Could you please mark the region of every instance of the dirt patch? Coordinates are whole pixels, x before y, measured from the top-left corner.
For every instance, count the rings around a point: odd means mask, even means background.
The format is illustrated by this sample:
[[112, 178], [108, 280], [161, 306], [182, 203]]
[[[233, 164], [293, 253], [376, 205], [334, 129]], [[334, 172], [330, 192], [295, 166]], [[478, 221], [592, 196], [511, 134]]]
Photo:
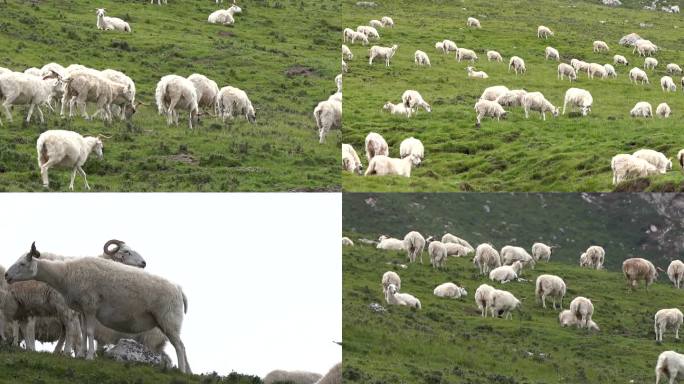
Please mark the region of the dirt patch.
[[623, 182], [614, 188], [614, 192], [642, 192], [646, 190], [650, 185], [649, 179], [645, 178], [639, 178], [639, 179]]
[[171, 161], [195, 165], [199, 163], [199, 161], [191, 155], [184, 153], [180, 153], [182, 154], [170, 155], [172, 156], [167, 156], [167, 159]]
[[231, 31], [219, 31], [217, 34], [222, 37], [231, 37], [235, 36], [235, 33]]
[[313, 68], [298, 65], [291, 67], [285, 71], [285, 75], [289, 77], [298, 76], [310, 76], [315, 75], [316, 72]]

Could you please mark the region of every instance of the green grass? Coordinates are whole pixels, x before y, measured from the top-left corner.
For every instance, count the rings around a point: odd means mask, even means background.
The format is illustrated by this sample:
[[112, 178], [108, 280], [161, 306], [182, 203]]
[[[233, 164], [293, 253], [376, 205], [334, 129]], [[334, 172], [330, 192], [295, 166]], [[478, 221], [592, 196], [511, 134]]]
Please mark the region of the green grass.
[[[76, 63], [99, 69], [111, 68], [123, 71], [136, 82], [138, 99], [149, 105], [140, 108], [131, 125], [116, 121], [110, 125], [77, 117], [69, 121], [52, 114], [44, 126], [34, 121], [27, 127], [22, 125], [23, 107], [14, 108], [14, 124], [8, 124], [3, 112], [1, 117], [6, 126], [0, 128], [0, 191], [42, 191], [34, 143], [41, 132], [48, 129], [71, 129], [83, 134], [106, 134], [114, 137], [105, 141], [105, 160], [90, 159], [84, 168], [94, 191], [279, 191], [340, 190], [337, 165], [339, 133], [333, 133], [325, 144], [320, 146], [311, 112], [317, 103], [335, 91], [333, 79], [340, 69], [334, 51], [338, 37], [339, 3], [334, 1], [257, 0], [240, 2], [244, 13], [237, 15], [235, 26], [210, 25], [206, 22], [207, 16], [217, 8], [213, 1], [171, 0], [167, 6], [153, 6], [143, 1], [70, 1], [9, 2], [0, 6], [0, 66], [19, 71], [53, 62], [65, 65]], [[199, 72], [213, 79], [222, 87], [230, 84], [246, 91], [257, 109], [257, 125], [251, 125], [243, 119], [224, 125], [215, 118], [204, 116], [199, 129], [189, 132], [186, 119], [177, 126], [166, 127], [165, 117], [157, 115], [153, 91], [160, 77], [172, 73], [184, 76]], [[97, 31], [94, 10], [106, 6], [109, 15], [124, 18], [131, 24], [133, 34]], [[50, 190], [67, 191], [69, 171], [52, 170]], [[288, 76], [287, 70], [296, 66], [310, 68], [310, 74]], [[80, 176], [75, 182], [76, 190], [85, 189]]]
[[[364, 138], [371, 131], [382, 133], [390, 147], [390, 156], [399, 157], [399, 142], [412, 135], [425, 144], [425, 162], [413, 171], [411, 177], [362, 177], [343, 172], [342, 183], [344, 191], [608, 191], [613, 189], [610, 159], [618, 153], [631, 153], [640, 148], [652, 148], [674, 157], [684, 141], [684, 133], [679, 127], [684, 101], [679, 84], [677, 93], [662, 93], [659, 83], [668, 62], [682, 63], [684, 43], [678, 28], [684, 27], [678, 15], [639, 10], [642, 2], [627, 2], [629, 7], [612, 8], [599, 5], [597, 1], [574, 2], [543, 0], [521, 1], [431, 1], [418, 3], [406, 0], [380, 3], [377, 8], [358, 8], [353, 0], [344, 0], [342, 11], [342, 26], [355, 28], [388, 14], [394, 18], [395, 28], [379, 29], [381, 40], [371, 43], [385, 46], [400, 45], [388, 69], [381, 63], [367, 65], [368, 47], [349, 45], [355, 56], [345, 77], [345, 96], [343, 142], [352, 144], [362, 158]], [[509, 109], [509, 117], [506, 121], [484, 120], [480, 129], [476, 128], [473, 106], [485, 87], [504, 84], [511, 89], [525, 88], [529, 91], [540, 91], [555, 105], [562, 106], [565, 91], [572, 86], [590, 90], [594, 103], [590, 117], [582, 118], [575, 114], [541, 121], [539, 113], [531, 112], [530, 120], [525, 120], [522, 108]], [[557, 61], [544, 61], [544, 48], [548, 45], [558, 48], [564, 63], [575, 57], [589, 62], [612, 63], [613, 54], [622, 54], [630, 60], [630, 67], [616, 66], [618, 79], [590, 80], [583, 74], [574, 84], [556, 79]], [[629, 83], [627, 72], [634, 66], [643, 66], [643, 58], [632, 55], [631, 49], [617, 45], [618, 39], [632, 31], [650, 39], [663, 49], [657, 55], [659, 65], [655, 73], [649, 72], [650, 86], [636, 86]], [[431, 114], [421, 111], [410, 119], [391, 116], [381, 108], [386, 101], [399, 102], [405, 89], [417, 89], [434, 108]], [[488, 73], [489, 79], [467, 79], [466, 63], [457, 63], [452, 53], [446, 58], [434, 49], [434, 42], [449, 38], [459, 46], [475, 50], [480, 58], [475, 67]], [[619, 190], [673, 191], [684, 189], [679, 165], [672, 172], [620, 186]], [[635, 102], [650, 101], [654, 109], [660, 102], [667, 102], [674, 112], [670, 119], [633, 119], [628, 115]], [[527, 75], [517, 77], [507, 71], [508, 59], [515, 54], [526, 60]], [[432, 68], [417, 67], [413, 62], [413, 54], [418, 49], [428, 52]], [[536, 26], [544, 24], [554, 30], [555, 36], [546, 41], [536, 38]], [[605, 40], [611, 48], [610, 54], [592, 54], [593, 40]], [[485, 52], [490, 49], [498, 50], [504, 57], [504, 63], [488, 63]], [[475, 30], [464, 27], [468, 16], [479, 17], [483, 29]], [[640, 23], [653, 24], [641, 29]]]

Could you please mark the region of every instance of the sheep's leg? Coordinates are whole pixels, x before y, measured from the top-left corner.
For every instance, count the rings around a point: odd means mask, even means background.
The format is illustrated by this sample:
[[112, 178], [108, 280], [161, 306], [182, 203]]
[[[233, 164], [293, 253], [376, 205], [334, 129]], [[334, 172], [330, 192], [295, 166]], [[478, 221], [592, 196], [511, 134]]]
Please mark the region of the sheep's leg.
[[659, 338], [658, 333], [658, 326], [657, 322], [655, 323], [654, 324], [654, 329], [655, 337], [655, 341], [658, 341]]
[[19, 342], [20, 337], [19, 330], [19, 323], [17, 320], [13, 320], [12, 323], [12, 336], [13, 338], [12, 345], [16, 347], [19, 345], [20, 341]]
[[10, 109], [11, 103], [9, 99], [7, 99], [3, 104], [3, 105], [7, 119], [11, 124], [13, 122], [12, 117]]
[[69, 188], [72, 192], [74, 189], [74, 182], [77, 171], [77, 167], [73, 168], [70, 180]]
[[185, 349], [184, 345], [180, 338], [178, 334], [173, 333], [169, 332], [164, 332], [169, 339], [170, 342], [173, 346], [176, 351], [178, 364], [178, 367], [180, 371], [185, 373], [189, 373], [189, 367], [186, 366], [187, 363]]
[[675, 328], [675, 338], [678, 339], [679, 339], [679, 335], [678, 334], [680, 325], [676, 325]]
[[669, 384], [675, 384], [675, 381], [678, 376], [678, 369], [675, 367], [671, 367], [670, 365], [669, 370]]
[[[88, 191], [89, 190], [91, 189], [87, 181], [87, 177], [86, 174], [80, 165], [77, 165], [76, 171], [77, 169], [78, 171], [84, 179], [85, 187]], [[73, 186], [73, 176], [72, 178], [72, 188]]]
[[[65, 330], [64, 326], [62, 326], [61, 333], [59, 337], [58, 341], [53, 351], [54, 354], [61, 353], [63, 350], [65, 338]], [[66, 355], [66, 350], [65, 353]]]
[[[36, 104], [31, 103], [29, 109], [26, 120], [27, 125], [28, 124], [30, 123], [30, 119], [33, 113], [33, 112], [35, 105]], [[41, 121], [42, 123], [42, 120]]]
[[[41, 124], [43, 124], [45, 123], [44, 119], [44, 115], [40, 107], [41, 106], [36, 106], [37, 109], [40, 117]], [[53, 111], [54, 113], [54, 108]], [[49, 107], [49, 104], [48, 105]]]
[[27, 349], [31, 351], [35, 351], [35, 317], [30, 317], [25, 326], [25, 332], [24, 332]]
[[95, 356], [94, 337], [94, 328], [96, 320], [94, 314], [85, 314], [85, 326], [83, 331], [84, 335], [84, 340], [87, 339], [86, 360], [93, 360]]

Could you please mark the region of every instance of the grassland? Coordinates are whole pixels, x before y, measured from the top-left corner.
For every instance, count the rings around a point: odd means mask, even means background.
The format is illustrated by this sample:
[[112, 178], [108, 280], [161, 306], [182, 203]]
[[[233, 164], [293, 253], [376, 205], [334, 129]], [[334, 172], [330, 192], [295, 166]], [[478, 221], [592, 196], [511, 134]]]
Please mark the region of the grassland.
[[[625, 7], [606, 7], [592, 1], [431, 1], [418, 3], [406, 0], [379, 3], [377, 8], [358, 8], [353, 0], [344, 0], [342, 10], [342, 26], [355, 28], [386, 15], [394, 17], [395, 28], [379, 29], [380, 40], [372, 43], [384, 46], [400, 45], [388, 69], [380, 63], [369, 66], [367, 48], [357, 44], [350, 46], [355, 56], [344, 79], [343, 142], [352, 144], [363, 158], [364, 137], [372, 131], [382, 134], [390, 145], [390, 156], [399, 157], [399, 142], [412, 135], [425, 144], [425, 162], [412, 172], [411, 178], [393, 177], [361, 177], [344, 172], [341, 183], [346, 191], [613, 191], [610, 160], [613, 155], [650, 147], [674, 157], [684, 141], [684, 133], [679, 127], [684, 104], [681, 88], [675, 93], [663, 93], [658, 84], [668, 62], [682, 63], [684, 43], [678, 31], [684, 26], [679, 15], [640, 10], [641, 2], [627, 1]], [[562, 106], [565, 91], [572, 86], [590, 90], [594, 103], [590, 116], [584, 118], [575, 113], [544, 121], [534, 111], [527, 121], [521, 108], [512, 108], [506, 121], [487, 120], [477, 129], [473, 107], [485, 87], [505, 84], [508, 88], [542, 92], [553, 104]], [[589, 62], [612, 63], [613, 54], [622, 54], [630, 60], [630, 67], [616, 66], [618, 79], [590, 80], [584, 74], [573, 84], [556, 79], [557, 61], [544, 61], [544, 48], [548, 45], [558, 48], [563, 63], [577, 57]], [[658, 69], [648, 74], [652, 85], [636, 86], [629, 83], [627, 73], [632, 66], [643, 66], [643, 59], [631, 54], [631, 48], [618, 46], [618, 39], [634, 31], [660, 45]], [[433, 107], [430, 114], [421, 111], [410, 119], [391, 116], [381, 108], [386, 101], [399, 102], [405, 89], [417, 89]], [[475, 67], [488, 73], [489, 79], [467, 79], [466, 63], [458, 63], [452, 54], [446, 57], [434, 50], [434, 42], [451, 38], [458, 46], [475, 50], [480, 58]], [[676, 164], [672, 172], [618, 186], [616, 190], [676, 191], [684, 188], [680, 167]], [[661, 102], [667, 102], [674, 112], [670, 119], [633, 119], [628, 115], [635, 102], [650, 101], [654, 108]], [[527, 75], [517, 77], [507, 71], [508, 58], [519, 55], [527, 62]], [[418, 67], [413, 62], [413, 53], [419, 49], [428, 53], [433, 67]], [[548, 25], [556, 35], [547, 41], [536, 38], [537, 25]], [[611, 48], [609, 54], [592, 54], [593, 40], [605, 40]], [[498, 50], [504, 57], [504, 63], [487, 62], [485, 51]], [[468, 16], [480, 18], [482, 29], [467, 29], [465, 23]]]
[[[71, 129], [83, 134], [104, 134], [114, 136], [105, 142], [105, 160], [90, 159], [84, 167], [94, 191], [321, 191], [340, 190], [337, 165], [339, 133], [333, 133], [326, 143], [320, 146], [311, 112], [317, 103], [335, 91], [333, 78], [340, 70], [333, 48], [337, 46], [339, 3], [335, 1], [258, 0], [241, 2], [242, 14], [236, 15], [235, 26], [210, 25], [206, 17], [217, 8], [213, 1], [195, 0], [171, 0], [167, 6], [153, 6], [144, 1], [112, 1], [72, 0], [67, 1], [12, 1], [0, 5], [0, 66], [18, 71], [56, 61], [64, 66], [75, 62], [98, 69], [111, 68], [123, 71], [136, 82], [139, 100], [149, 105], [139, 108], [131, 123], [86, 121], [80, 117], [65, 121], [52, 113], [44, 125], [33, 122], [28, 126], [22, 125], [23, 108], [14, 108], [14, 124], [8, 124], [3, 113], [4, 127], [0, 127], [0, 191], [42, 191], [42, 185], [36, 163], [35, 142], [41, 132], [48, 129]], [[172, 73], [185, 76], [198, 72], [214, 79], [220, 86], [231, 85], [246, 90], [257, 110], [256, 126], [240, 118], [226, 125], [205, 114], [199, 128], [191, 132], [184, 123], [167, 128], [165, 118], [157, 114], [154, 102], [154, 88], [160, 77]], [[109, 15], [123, 18], [131, 24], [133, 34], [97, 31], [94, 10], [105, 6]], [[51, 190], [66, 192], [69, 180], [68, 171], [51, 171]], [[76, 191], [84, 189], [82, 180], [76, 179]]]

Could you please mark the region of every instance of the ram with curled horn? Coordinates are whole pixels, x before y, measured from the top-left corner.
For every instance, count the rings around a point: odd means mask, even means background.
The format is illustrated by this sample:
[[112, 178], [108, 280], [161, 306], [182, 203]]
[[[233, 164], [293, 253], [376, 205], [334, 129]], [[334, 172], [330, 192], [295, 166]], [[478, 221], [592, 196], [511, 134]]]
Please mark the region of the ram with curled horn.
[[106, 259], [112, 260], [117, 262], [135, 267], [142, 268], [146, 268], [146, 262], [141, 255], [129, 246], [123, 241], [115, 239], [111, 239], [105, 243], [103, 250], [104, 254], [99, 257]]

